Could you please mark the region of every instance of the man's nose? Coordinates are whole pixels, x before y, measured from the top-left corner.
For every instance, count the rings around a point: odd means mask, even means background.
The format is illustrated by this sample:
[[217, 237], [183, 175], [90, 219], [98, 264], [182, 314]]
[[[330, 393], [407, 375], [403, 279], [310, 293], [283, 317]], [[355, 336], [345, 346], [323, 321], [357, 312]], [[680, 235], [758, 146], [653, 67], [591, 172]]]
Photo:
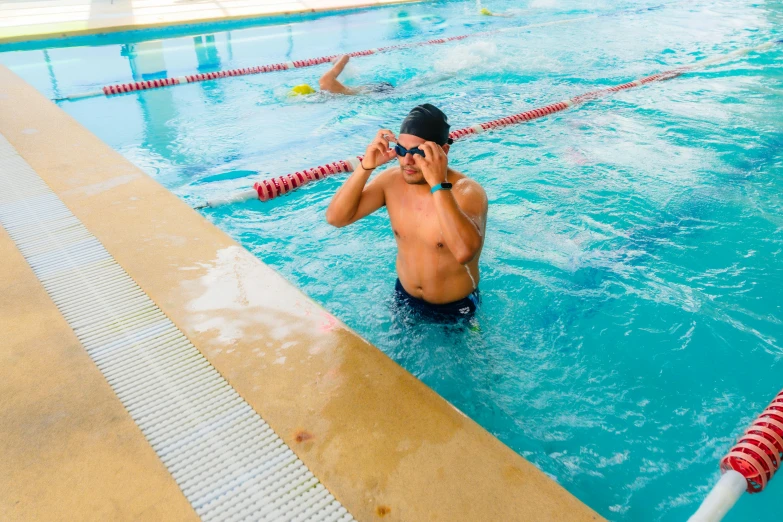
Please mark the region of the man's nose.
[[409, 153], [404, 156], [403, 160], [403, 164], [406, 165], [415, 165], [415, 162], [411, 153]]

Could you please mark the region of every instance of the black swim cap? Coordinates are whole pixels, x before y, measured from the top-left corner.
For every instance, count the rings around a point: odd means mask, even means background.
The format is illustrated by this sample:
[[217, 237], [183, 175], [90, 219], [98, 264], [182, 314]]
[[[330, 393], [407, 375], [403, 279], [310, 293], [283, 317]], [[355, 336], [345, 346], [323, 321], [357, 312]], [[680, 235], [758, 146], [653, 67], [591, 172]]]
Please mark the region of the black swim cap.
[[431, 104], [424, 104], [414, 107], [401, 124], [400, 133], [414, 135], [427, 141], [431, 141], [441, 145], [453, 142], [449, 137], [449, 125], [447, 116], [439, 109]]

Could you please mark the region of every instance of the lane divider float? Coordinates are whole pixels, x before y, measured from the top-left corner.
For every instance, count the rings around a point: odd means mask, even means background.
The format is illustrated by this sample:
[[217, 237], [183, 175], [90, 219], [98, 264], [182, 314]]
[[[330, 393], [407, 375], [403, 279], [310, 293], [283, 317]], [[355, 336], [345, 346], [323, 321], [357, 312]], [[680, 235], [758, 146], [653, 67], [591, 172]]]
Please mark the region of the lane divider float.
[[437, 45], [472, 38], [493, 35], [505, 32], [559, 25], [626, 13], [635, 13], [655, 10], [661, 8], [664, 4], [655, 6], [609, 13], [603, 13], [568, 19], [512, 27], [411, 43], [395, 45], [340, 54], [256, 66], [204, 73], [110, 85], [105, 86], [98, 90], [74, 94], [54, 99], [54, 101], [71, 101], [100, 96], [109, 96], [218, 79], [297, 69], [328, 63], [344, 54], [354, 57], [368, 56], [393, 51], [429, 45]]
[[745, 431], [738, 441], [720, 461], [721, 478], [694, 515], [690, 518], [688, 522], [719, 522], [733, 506], [745, 491], [752, 494], [763, 491], [783, 462], [783, 391], [781, 391]]
[[[683, 66], [614, 86], [585, 93], [566, 100], [498, 119], [465, 127], [451, 132], [449, 136], [455, 141], [491, 130], [536, 120], [578, 105], [622, 91], [642, 86], [650, 83], [669, 80], [688, 72], [721, 62], [728, 61], [754, 51], [759, 52], [764, 51], [777, 44], [783, 43], [782, 39], [753, 47], [744, 48], [727, 54], [705, 59], [691, 65]], [[355, 156], [300, 171], [259, 181], [254, 184], [253, 189], [247, 189], [228, 196], [209, 200], [195, 207], [199, 209], [246, 201], [257, 197], [260, 201], [267, 201], [288, 193], [306, 184], [337, 174], [351, 172], [358, 166], [363, 156]]]

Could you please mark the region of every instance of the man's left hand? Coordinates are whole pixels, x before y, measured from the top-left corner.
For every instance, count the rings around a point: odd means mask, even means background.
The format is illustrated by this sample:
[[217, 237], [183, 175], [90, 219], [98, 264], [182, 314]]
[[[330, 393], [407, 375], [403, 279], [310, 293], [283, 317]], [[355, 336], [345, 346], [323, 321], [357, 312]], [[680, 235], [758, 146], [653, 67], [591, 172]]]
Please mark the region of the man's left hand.
[[432, 187], [446, 181], [447, 170], [448, 166], [448, 159], [446, 154], [440, 145], [430, 141], [427, 141], [418, 146], [425, 154], [425, 156], [413, 155], [414, 162], [418, 168], [422, 171], [425, 181]]

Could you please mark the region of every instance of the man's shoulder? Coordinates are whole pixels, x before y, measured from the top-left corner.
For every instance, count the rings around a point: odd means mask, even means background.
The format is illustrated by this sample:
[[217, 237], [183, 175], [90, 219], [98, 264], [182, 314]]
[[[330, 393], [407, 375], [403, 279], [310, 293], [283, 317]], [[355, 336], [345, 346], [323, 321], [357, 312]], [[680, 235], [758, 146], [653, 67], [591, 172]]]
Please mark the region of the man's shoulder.
[[453, 177], [453, 189], [458, 193], [470, 199], [479, 199], [486, 200], [486, 192], [479, 182], [460, 172], [452, 171], [456, 176]]
[[470, 177], [466, 174], [462, 172], [449, 168], [447, 175], [447, 177], [453, 184], [470, 185], [480, 186], [480, 184], [474, 179]]

